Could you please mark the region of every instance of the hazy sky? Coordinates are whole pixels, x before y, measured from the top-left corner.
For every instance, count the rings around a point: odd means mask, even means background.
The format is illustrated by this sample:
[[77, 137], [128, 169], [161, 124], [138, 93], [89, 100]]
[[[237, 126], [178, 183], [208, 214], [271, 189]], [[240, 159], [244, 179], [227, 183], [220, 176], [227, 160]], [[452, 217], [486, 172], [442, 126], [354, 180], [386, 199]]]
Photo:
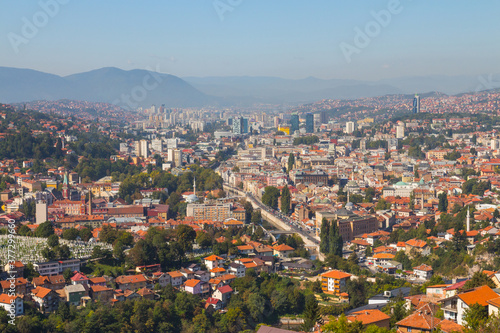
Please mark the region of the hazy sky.
[[[436, 74], [441, 75], [484, 74], [500, 72], [500, 21], [498, 17], [500, 2], [495, 0], [473, 1], [450, 0], [430, 1], [380, 1], [316, 0], [312, 1], [278, 0], [152, 0], [148, 1], [108, 0], [46, 0], [34, 1], [0, 0], [0, 66], [30, 68], [60, 75], [65, 75], [110, 66], [126, 69], [152, 69], [179, 76], [276, 76], [290, 78], [314, 77], [373, 80], [393, 77]], [[372, 13], [385, 14], [377, 22]]]

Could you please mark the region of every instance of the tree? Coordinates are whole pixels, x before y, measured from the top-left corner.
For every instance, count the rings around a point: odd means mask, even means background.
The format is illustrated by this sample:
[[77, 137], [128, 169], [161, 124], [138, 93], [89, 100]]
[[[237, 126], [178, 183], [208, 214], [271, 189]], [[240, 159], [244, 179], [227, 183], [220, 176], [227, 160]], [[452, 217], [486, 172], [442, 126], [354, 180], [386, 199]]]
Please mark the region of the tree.
[[192, 244], [193, 242], [196, 238], [196, 233], [192, 227], [185, 225], [180, 225], [176, 230], [177, 241], [181, 246], [182, 247], [184, 252], [188, 252], [192, 250]]
[[53, 248], [59, 245], [59, 237], [57, 235], [53, 234], [47, 238], [47, 245], [52, 248]]
[[26, 225], [22, 225], [17, 232], [19, 236], [31, 236], [32, 234], [31, 229]]
[[342, 251], [343, 243], [342, 236], [340, 235], [338, 226], [337, 221], [332, 221], [330, 225], [329, 234], [329, 253], [332, 254], [339, 256], [342, 256]]
[[302, 329], [307, 332], [309, 332], [314, 326], [319, 319], [320, 318], [319, 313], [319, 308], [318, 303], [314, 294], [307, 296], [304, 312], [303, 315], [304, 320], [304, 324], [302, 325]]
[[493, 289], [497, 287], [496, 286], [494, 282], [490, 279], [488, 277], [485, 273], [481, 272], [478, 271], [473, 274], [472, 278], [467, 281], [464, 286], [464, 289], [469, 289], [486, 285]]
[[275, 187], [271, 186], [267, 186], [262, 197], [262, 203], [274, 209], [278, 209], [278, 198], [280, 194], [280, 190]]
[[367, 187], [365, 191], [365, 195], [364, 202], [366, 202], [371, 203], [375, 197], [375, 189], [372, 187]]
[[263, 321], [262, 315], [264, 314], [265, 308], [265, 298], [258, 293], [251, 293], [248, 298], [247, 303], [248, 308], [252, 317], [256, 322], [260, 322]]
[[471, 330], [475, 331], [487, 320], [488, 314], [487, 308], [477, 303], [475, 303], [465, 310], [464, 320], [466, 324], [465, 326]]
[[47, 238], [51, 235], [54, 234], [54, 229], [51, 222], [49, 221], [48, 221], [41, 223], [36, 229], [34, 234], [36, 238], [37, 237]]
[[363, 330], [363, 324], [359, 321], [349, 322], [346, 317], [345, 314], [341, 314], [341, 316], [337, 320], [333, 319], [327, 324], [322, 327], [322, 332], [329, 333], [361, 333]]
[[245, 213], [245, 223], [250, 223], [253, 211], [253, 207], [251, 203], [248, 201], [246, 201], [244, 205]]
[[385, 210], [390, 208], [391, 206], [392, 205], [383, 198], [380, 198], [379, 202], [378, 200], [376, 207], [375, 205], [375, 210]]
[[41, 253], [44, 258], [48, 260], [46, 261], [51, 261], [55, 259], [56, 257], [56, 255], [53, 250], [48, 247], [45, 247], [42, 251]]
[[447, 212], [448, 205], [448, 201], [446, 192], [443, 192], [438, 195], [439, 202], [438, 203], [438, 210], [441, 212]]
[[205, 313], [206, 312], [204, 312], [197, 315], [193, 318], [193, 324], [194, 332], [197, 333], [203, 333], [208, 332], [211, 326], [211, 324]]
[[68, 228], [70, 229], [65, 229], [62, 234], [62, 238], [68, 240], [76, 240], [76, 239], [79, 235], [79, 230], [75, 228]]
[[415, 201], [414, 192], [412, 191], [410, 195], [410, 200], [409, 207], [411, 211], [412, 209], [412, 212], [415, 208]]
[[293, 153], [291, 153], [289, 154], [288, 163], [288, 167], [287, 171], [290, 172], [292, 170], [295, 163], [295, 158]]
[[290, 190], [289, 190], [287, 185], [285, 185], [282, 190], [281, 195], [281, 212], [286, 215], [288, 215], [290, 211], [290, 207], [291, 199]]
[[252, 212], [251, 223], [256, 224], [260, 224], [262, 220], [261, 212], [260, 210], [256, 210]]
[[211, 244], [212, 246], [212, 239], [209, 234], [203, 231], [199, 231], [196, 237], [196, 243], [202, 248], [208, 248]]
[[92, 236], [93, 236], [91, 230], [89, 228], [85, 227], [85, 228], [80, 229], [79, 234], [80, 238], [84, 241], [86, 242], [89, 241]]
[[329, 239], [329, 233], [330, 225], [329, 221], [325, 218], [323, 218], [320, 230], [320, 252], [326, 254], [330, 252]]

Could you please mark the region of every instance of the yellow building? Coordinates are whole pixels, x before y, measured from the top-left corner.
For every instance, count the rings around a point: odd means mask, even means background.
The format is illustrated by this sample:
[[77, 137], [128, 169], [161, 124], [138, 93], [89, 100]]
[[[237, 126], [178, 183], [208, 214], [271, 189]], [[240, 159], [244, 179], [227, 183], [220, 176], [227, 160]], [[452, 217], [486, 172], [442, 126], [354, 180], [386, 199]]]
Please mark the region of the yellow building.
[[334, 270], [321, 274], [322, 282], [322, 288], [323, 292], [338, 295], [344, 291], [346, 287], [346, 283], [350, 278], [351, 274], [336, 270]]
[[288, 135], [290, 135], [290, 127], [283, 127], [279, 126], [278, 129], [278, 131], [280, 131]]

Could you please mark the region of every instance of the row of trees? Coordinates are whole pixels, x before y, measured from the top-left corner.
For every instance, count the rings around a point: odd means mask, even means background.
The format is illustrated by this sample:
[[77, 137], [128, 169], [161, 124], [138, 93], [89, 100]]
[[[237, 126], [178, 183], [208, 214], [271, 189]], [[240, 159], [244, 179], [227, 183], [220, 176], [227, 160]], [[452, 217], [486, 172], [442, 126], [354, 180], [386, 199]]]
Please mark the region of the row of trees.
[[342, 256], [342, 251], [343, 241], [339, 231], [338, 225], [336, 221], [329, 222], [326, 218], [323, 218], [321, 226], [320, 241], [320, 251], [325, 254], [331, 254], [339, 256]]

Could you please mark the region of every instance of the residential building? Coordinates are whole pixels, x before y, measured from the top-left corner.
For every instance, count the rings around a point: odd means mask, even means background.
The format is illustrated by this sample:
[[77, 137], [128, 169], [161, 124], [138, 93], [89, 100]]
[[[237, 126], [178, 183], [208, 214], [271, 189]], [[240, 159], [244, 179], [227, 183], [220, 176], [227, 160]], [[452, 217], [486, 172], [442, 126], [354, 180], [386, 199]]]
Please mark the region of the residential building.
[[213, 298], [218, 299], [224, 304], [224, 305], [228, 303], [229, 299], [231, 296], [233, 292], [233, 289], [228, 285], [224, 285], [224, 286], [217, 288], [212, 295]]
[[466, 325], [464, 320], [466, 312], [472, 305], [477, 303], [485, 307], [489, 305], [488, 301], [494, 300], [499, 298], [499, 295], [487, 286], [481, 286], [471, 291], [460, 294], [438, 301], [443, 304], [442, 309], [444, 313], [444, 318], [454, 321], [460, 325]]
[[335, 295], [339, 295], [340, 293], [345, 291], [347, 281], [351, 278], [351, 274], [336, 270], [334, 270], [321, 274], [322, 282], [322, 290], [326, 293], [330, 293]]
[[84, 285], [80, 284], [76, 284], [74, 285], [69, 285], [64, 287], [64, 289], [66, 296], [66, 302], [76, 306], [80, 305], [81, 299], [83, 297], [88, 296], [87, 290], [85, 289]]
[[377, 309], [369, 309], [365, 310], [359, 311], [349, 313], [346, 317], [349, 322], [360, 321], [363, 325], [364, 328], [370, 325], [375, 325], [379, 327], [384, 328], [390, 329], [390, 316]]
[[433, 270], [431, 266], [424, 264], [420, 264], [422, 265], [413, 268], [413, 274], [418, 278], [427, 280], [431, 278], [433, 273]]
[[[1, 294], [0, 295], [0, 307], [3, 307], [7, 313], [10, 313], [17, 317], [24, 314], [24, 311], [23, 302], [22, 298], [16, 295], [11, 296], [7, 294], [3, 293]], [[13, 309], [13, 311], [10, 310]]]

